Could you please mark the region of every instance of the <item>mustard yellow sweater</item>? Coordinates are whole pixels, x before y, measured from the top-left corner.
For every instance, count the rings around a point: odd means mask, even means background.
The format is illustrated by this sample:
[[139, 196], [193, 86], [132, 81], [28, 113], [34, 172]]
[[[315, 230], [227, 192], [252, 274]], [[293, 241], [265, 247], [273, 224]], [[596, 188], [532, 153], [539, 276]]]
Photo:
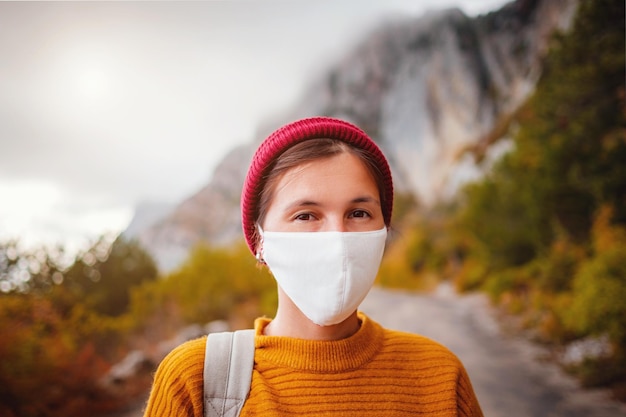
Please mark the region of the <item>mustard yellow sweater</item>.
[[[249, 398], [245, 403], [241, 416], [390, 416], [419, 415], [432, 417], [447, 416], [483, 416], [466, 371], [457, 357], [446, 348], [424, 337], [385, 329], [361, 313], [362, 326], [357, 333], [346, 339], [335, 341], [310, 341], [283, 337], [263, 336], [263, 330], [270, 320], [258, 318], [255, 323], [255, 361]], [[159, 365], [145, 413], [145, 417], [186, 416], [203, 417], [203, 371], [206, 336], [186, 343], [173, 350]]]

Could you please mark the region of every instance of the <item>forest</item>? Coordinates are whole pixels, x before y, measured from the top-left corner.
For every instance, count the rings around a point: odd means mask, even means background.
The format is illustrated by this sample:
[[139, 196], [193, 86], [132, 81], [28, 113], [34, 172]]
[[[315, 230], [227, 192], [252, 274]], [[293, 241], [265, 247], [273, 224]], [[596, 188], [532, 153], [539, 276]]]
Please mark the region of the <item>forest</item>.
[[[570, 32], [555, 35], [534, 94], [507, 122], [501, 140], [511, 140], [513, 149], [494, 164], [484, 178], [465, 186], [455, 199], [428, 210], [408, 195], [397, 195], [393, 222], [397, 237], [389, 244], [378, 278], [378, 285], [415, 291], [426, 291], [442, 280], [453, 282], [458, 290], [487, 292], [495, 307], [517, 318], [522, 330], [530, 333], [537, 342], [557, 348], [586, 338], [605, 338], [611, 346], [610, 355], [590, 359], [567, 369], [587, 387], [610, 386], [618, 399], [626, 401], [626, 81], [624, 1], [607, 0], [583, 0]], [[148, 351], [185, 325], [223, 320], [234, 328], [248, 326], [257, 315], [272, 315], [276, 305], [275, 284], [268, 272], [258, 266], [243, 242], [228, 248], [203, 245], [196, 247], [182, 266], [169, 274], [159, 274], [152, 258], [136, 242], [105, 235], [68, 262], [62, 246], [23, 250], [17, 241], [0, 242], [0, 416], [103, 415], [132, 401], [149, 387], [153, 362], [143, 377], [125, 386], [106, 380], [108, 370], [134, 349]], [[484, 146], [466, 150], [482, 162]]]

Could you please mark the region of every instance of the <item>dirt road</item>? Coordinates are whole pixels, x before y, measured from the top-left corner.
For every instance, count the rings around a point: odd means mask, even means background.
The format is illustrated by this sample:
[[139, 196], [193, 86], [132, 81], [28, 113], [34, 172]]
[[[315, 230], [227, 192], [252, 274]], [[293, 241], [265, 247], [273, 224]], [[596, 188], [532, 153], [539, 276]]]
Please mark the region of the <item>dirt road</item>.
[[468, 371], [485, 416], [528, 417], [611, 417], [626, 416], [626, 405], [611, 401], [606, 391], [588, 391], [580, 389], [575, 381], [566, 375], [556, 366], [542, 359], [547, 354], [541, 348], [519, 337], [514, 337], [503, 333], [484, 295], [457, 296], [447, 285], [441, 285], [434, 294], [418, 295], [397, 291], [374, 289], [363, 304], [361, 309], [386, 327], [421, 334], [442, 343], [459, 356]]
[[[609, 417], [626, 416], [626, 405], [611, 401], [607, 392], [582, 390], [573, 379], [567, 376], [554, 365], [542, 359], [547, 354], [541, 348], [520, 337], [513, 337], [502, 331], [485, 297], [481, 295], [457, 296], [448, 285], [442, 285], [432, 294], [416, 294], [374, 288], [361, 307], [364, 312], [386, 327], [421, 334], [442, 343], [454, 352], [463, 362], [470, 376], [476, 393], [486, 417]], [[109, 417], [141, 417], [142, 402], [129, 410], [118, 413]]]

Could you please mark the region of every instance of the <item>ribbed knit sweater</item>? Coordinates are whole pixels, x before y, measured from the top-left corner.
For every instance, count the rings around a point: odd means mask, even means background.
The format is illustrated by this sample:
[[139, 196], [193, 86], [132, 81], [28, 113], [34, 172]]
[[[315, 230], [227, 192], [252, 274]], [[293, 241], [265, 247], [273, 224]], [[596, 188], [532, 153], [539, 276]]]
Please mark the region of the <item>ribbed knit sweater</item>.
[[[250, 393], [240, 416], [389, 416], [422, 415], [431, 417], [448, 416], [483, 416], [466, 371], [458, 358], [445, 347], [422, 336], [384, 329], [365, 315], [359, 314], [362, 323], [359, 331], [349, 338], [335, 341], [315, 341], [263, 335], [263, 330], [270, 320], [258, 318], [255, 322], [255, 360]], [[145, 413], [145, 417], [185, 416], [203, 417], [203, 371], [206, 336], [183, 344], [172, 351], [159, 365]]]

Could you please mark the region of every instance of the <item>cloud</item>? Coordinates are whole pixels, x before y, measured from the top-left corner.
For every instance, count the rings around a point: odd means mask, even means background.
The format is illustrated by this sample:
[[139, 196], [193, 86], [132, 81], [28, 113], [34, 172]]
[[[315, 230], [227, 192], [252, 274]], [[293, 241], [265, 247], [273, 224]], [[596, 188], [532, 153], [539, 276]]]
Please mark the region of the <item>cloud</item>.
[[[250, 141], [259, 122], [287, 108], [301, 95], [310, 79], [333, 62], [384, 14], [419, 13], [428, 2], [389, 0], [365, 2], [355, 0], [263, 1], [171, 2], [0, 2], [0, 117], [0, 198], [4, 207], [2, 224], [19, 223], [18, 217], [33, 207], [32, 232], [53, 230], [61, 236], [65, 227], [69, 236], [79, 232], [66, 220], [81, 217], [80, 228], [91, 233], [99, 227], [122, 227], [119, 220], [141, 200], [177, 202], [196, 191], [208, 181], [214, 167], [229, 150], [240, 143]], [[28, 195], [51, 189], [57, 189], [57, 205], [34, 209]], [[502, 2], [475, 0], [463, 2], [469, 7]], [[454, 2], [433, 3], [438, 9]]]

